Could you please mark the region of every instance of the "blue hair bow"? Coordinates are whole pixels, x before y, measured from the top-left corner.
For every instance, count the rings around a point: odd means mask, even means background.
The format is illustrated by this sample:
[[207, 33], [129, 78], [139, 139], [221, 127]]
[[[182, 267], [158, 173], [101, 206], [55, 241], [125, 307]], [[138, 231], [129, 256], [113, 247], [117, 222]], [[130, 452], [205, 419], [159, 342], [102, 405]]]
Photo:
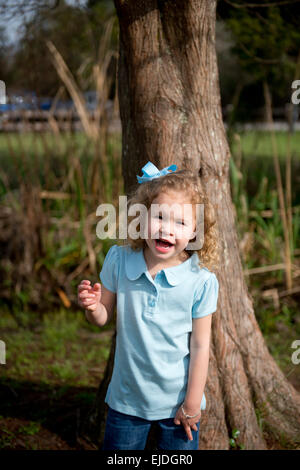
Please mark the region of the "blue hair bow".
[[154, 164], [149, 161], [142, 169], [143, 176], [138, 176], [137, 174], [138, 183], [143, 183], [151, 180], [165, 175], [169, 173], [169, 172], [173, 172], [177, 170], [177, 165], [174, 164], [164, 168], [162, 170], [158, 170], [158, 169]]

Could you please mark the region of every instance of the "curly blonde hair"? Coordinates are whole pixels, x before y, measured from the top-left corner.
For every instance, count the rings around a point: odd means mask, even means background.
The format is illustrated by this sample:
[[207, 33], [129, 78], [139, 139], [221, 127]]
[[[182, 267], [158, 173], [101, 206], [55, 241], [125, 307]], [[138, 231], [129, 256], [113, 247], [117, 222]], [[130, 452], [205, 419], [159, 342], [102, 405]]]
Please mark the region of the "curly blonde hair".
[[[218, 231], [216, 227], [216, 221], [214, 209], [208, 198], [203, 192], [199, 177], [190, 170], [186, 169], [173, 172], [140, 184], [134, 192], [129, 197], [128, 204], [128, 208], [134, 204], [143, 204], [149, 210], [153, 201], [159, 194], [169, 192], [167, 190], [183, 192], [187, 194], [192, 204], [204, 204], [204, 241], [201, 249], [197, 250], [183, 250], [190, 256], [197, 251], [199, 259], [199, 265], [211, 270], [217, 268], [219, 261], [219, 252], [220, 248], [219, 243]], [[138, 251], [147, 247], [146, 242], [144, 238], [133, 239], [128, 235], [124, 243], [130, 245], [133, 250]], [[128, 226], [135, 216], [128, 216]]]

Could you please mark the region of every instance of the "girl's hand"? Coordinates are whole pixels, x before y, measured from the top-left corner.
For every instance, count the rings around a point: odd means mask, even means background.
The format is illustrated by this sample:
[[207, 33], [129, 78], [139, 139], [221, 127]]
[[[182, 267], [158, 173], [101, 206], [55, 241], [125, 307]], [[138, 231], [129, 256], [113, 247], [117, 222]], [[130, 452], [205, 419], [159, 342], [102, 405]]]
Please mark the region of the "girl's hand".
[[[174, 423], [179, 425], [182, 424], [186, 432], [187, 436], [189, 440], [193, 440], [193, 438], [191, 430], [192, 429], [196, 431], [198, 430], [197, 425], [196, 423], [200, 421], [201, 415], [201, 413], [194, 418], [186, 418], [184, 415], [180, 406], [178, 410], [174, 419]], [[194, 415], [199, 410], [195, 410], [193, 413], [191, 410], [186, 411], [185, 407], [184, 409], [185, 413], [190, 415]]]
[[97, 283], [94, 284], [93, 288], [89, 280], [83, 280], [78, 286], [78, 302], [79, 306], [91, 312], [95, 311], [100, 303], [101, 297], [101, 284]]

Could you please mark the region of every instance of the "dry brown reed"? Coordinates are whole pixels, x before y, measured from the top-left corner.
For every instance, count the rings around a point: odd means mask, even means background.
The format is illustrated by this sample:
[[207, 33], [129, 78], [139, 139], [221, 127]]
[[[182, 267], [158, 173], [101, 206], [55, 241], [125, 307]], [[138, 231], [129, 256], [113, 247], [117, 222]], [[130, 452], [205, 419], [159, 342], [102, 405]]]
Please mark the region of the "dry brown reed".
[[[267, 121], [270, 127], [270, 131], [274, 165], [276, 177], [277, 189], [280, 207], [280, 214], [282, 222], [284, 234], [285, 258], [285, 262], [286, 270], [285, 268], [287, 290], [292, 289], [292, 276], [291, 263], [292, 265], [291, 247], [290, 243], [291, 241], [290, 232], [292, 225], [292, 219], [289, 227], [287, 216], [287, 211], [291, 214], [292, 213], [291, 206], [291, 197], [285, 198], [284, 195], [284, 191], [282, 181], [278, 155], [278, 151], [273, 119], [272, 106], [272, 99], [270, 90], [266, 79], [263, 83], [264, 95]], [[288, 179], [288, 173], [289, 175], [289, 182], [287, 185], [287, 195], [289, 192], [289, 188], [291, 185], [291, 174], [287, 167], [286, 179]], [[286, 210], [286, 200], [289, 205]]]

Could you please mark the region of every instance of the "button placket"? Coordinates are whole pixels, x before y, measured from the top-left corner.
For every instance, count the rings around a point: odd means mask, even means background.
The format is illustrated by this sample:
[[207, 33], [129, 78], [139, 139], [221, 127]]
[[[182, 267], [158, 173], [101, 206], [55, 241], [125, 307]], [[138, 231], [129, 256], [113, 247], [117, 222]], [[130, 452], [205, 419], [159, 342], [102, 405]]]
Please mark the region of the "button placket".
[[145, 313], [146, 315], [153, 316], [156, 312], [158, 300], [159, 293], [158, 290], [158, 288], [152, 284], [151, 294], [149, 294], [147, 302], [147, 310]]

